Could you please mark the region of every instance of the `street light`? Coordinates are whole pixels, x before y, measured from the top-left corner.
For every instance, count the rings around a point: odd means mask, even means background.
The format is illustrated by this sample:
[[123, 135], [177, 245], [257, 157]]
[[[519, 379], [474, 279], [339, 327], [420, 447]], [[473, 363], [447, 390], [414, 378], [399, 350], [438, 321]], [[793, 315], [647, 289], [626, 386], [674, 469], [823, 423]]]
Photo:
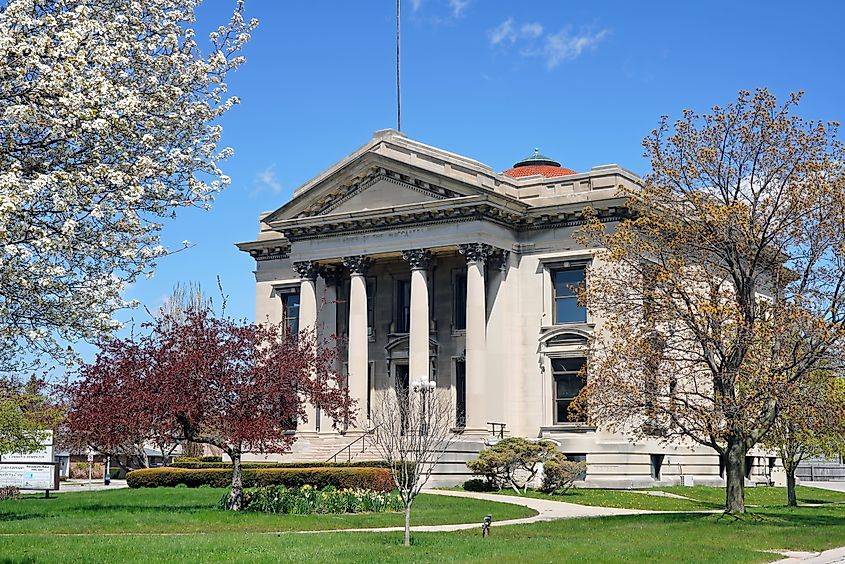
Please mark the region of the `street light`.
[[420, 429], [420, 434], [424, 436], [427, 435], [428, 429], [426, 418], [426, 407], [429, 395], [436, 389], [436, 382], [432, 380], [426, 380], [420, 379], [414, 381], [412, 384], [412, 388], [416, 393], [420, 393], [422, 397], [421, 398], [420, 410], [421, 414]]

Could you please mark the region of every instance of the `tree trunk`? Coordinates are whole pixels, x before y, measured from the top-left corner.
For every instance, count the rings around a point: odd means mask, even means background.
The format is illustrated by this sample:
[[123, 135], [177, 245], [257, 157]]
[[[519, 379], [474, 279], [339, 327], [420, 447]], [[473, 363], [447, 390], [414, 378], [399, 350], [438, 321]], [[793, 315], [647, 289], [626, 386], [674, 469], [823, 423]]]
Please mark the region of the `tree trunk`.
[[746, 450], [741, 440], [730, 438], [728, 440], [725, 465], [726, 469], [726, 513], [731, 514], [740, 514], [745, 512], [744, 497], [745, 461]]
[[796, 486], [796, 479], [795, 474], [797, 465], [791, 462], [786, 462], [784, 465], [787, 480], [787, 486], [788, 506], [793, 507], [797, 507]]
[[405, 507], [405, 521], [404, 542], [404, 546], [410, 546], [410, 522], [411, 508], [412, 500], [409, 500]]
[[232, 479], [230, 495], [229, 496], [228, 509], [234, 511], [240, 511], [243, 507], [243, 493], [241, 469], [241, 452], [228, 453], [232, 461]]

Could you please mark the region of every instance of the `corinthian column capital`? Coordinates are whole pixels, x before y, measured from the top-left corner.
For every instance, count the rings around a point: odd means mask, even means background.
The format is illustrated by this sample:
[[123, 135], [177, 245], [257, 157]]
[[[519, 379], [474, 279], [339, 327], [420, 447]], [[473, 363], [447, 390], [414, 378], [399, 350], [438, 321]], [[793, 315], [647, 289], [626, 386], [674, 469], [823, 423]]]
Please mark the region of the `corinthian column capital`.
[[425, 249], [416, 249], [414, 250], [407, 250], [402, 252], [402, 258], [410, 264], [412, 270], [426, 270], [432, 265], [433, 258], [430, 252]]
[[494, 253], [494, 248], [490, 245], [483, 243], [458, 244], [459, 252], [465, 256], [468, 263], [479, 262], [484, 262]]
[[353, 256], [348, 256], [343, 259], [344, 266], [349, 270], [352, 275], [366, 275], [373, 261], [368, 257], [364, 255], [355, 255]]
[[299, 261], [292, 264], [293, 269], [295, 270], [301, 279], [314, 281], [317, 278], [319, 269], [319, 263], [315, 261]]

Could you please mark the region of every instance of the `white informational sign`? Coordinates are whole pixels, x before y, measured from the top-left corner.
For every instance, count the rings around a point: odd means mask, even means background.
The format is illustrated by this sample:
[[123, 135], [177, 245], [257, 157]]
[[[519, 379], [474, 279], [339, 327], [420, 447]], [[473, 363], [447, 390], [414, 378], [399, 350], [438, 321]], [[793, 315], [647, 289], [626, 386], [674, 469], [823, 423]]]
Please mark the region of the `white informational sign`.
[[43, 431], [42, 447], [37, 451], [29, 453], [12, 453], [0, 455], [0, 462], [30, 462], [34, 463], [41, 462], [53, 462], [53, 430]]
[[7, 486], [13, 486], [23, 490], [58, 490], [56, 464], [5, 463], [0, 463], [0, 487]]

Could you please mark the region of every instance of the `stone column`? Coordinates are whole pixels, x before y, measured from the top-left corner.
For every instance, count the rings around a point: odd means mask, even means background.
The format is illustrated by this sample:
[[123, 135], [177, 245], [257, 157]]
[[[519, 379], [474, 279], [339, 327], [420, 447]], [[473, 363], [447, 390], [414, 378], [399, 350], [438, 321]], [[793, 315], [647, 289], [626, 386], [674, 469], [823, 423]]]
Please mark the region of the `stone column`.
[[487, 431], [485, 391], [486, 369], [486, 301], [485, 262], [494, 250], [489, 245], [480, 243], [459, 245], [459, 252], [466, 256], [467, 264], [466, 330], [465, 334], [466, 350], [466, 433], [483, 433]]
[[365, 430], [366, 418], [366, 404], [368, 391], [368, 367], [369, 363], [368, 352], [367, 301], [366, 274], [372, 261], [367, 256], [359, 255], [344, 258], [344, 264], [350, 272], [350, 291], [348, 325], [349, 330], [348, 341], [348, 389], [351, 398], [356, 401], [357, 417], [350, 421], [350, 427], [360, 431]]
[[[300, 292], [299, 323], [300, 333], [316, 339], [317, 333], [317, 306], [316, 283], [319, 267], [318, 263], [314, 261], [293, 262], [293, 269], [300, 275]], [[312, 434], [317, 432], [317, 420], [316, 407], [309, 403], [306, 408], [307, 421], [300, 424], [297, 430], [303, 434]]]
[[429, 341], [430, 315], [428, 285], [428, 271], [432, 261], [432, 257], [429, 251], [420, 249], [416, 250], [405, 251], [401, 254], [405, 260], [409, 262], [411, 269], [411, 294], [409, 340], [409, 377], [410, 383], [419, 380], [426, 381], [430, 380], [430, 352]]
[[[320, 321], [320, 327], [324, 330], [324, 334], [331, 344], [331, 339], [337, 335], [337, 307], [338, 289], [341, 279], [341, 270], [336, 266], [320, 266], [320, 276], [324, 279], [325, 285], [325, 292], [324, 296], [325, 302], [321, 310]], [[332, 426], [332, 421], [321, 414], [321, 410], [317, 408], [316, 419], [317, 427], [317, 431], [321, 433], [335, 434], [336, 430]], [[339, 374], [343, 366], [335, 366]]]

